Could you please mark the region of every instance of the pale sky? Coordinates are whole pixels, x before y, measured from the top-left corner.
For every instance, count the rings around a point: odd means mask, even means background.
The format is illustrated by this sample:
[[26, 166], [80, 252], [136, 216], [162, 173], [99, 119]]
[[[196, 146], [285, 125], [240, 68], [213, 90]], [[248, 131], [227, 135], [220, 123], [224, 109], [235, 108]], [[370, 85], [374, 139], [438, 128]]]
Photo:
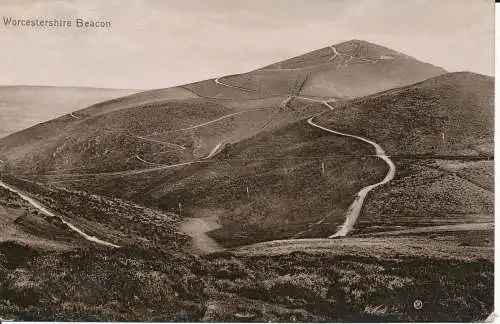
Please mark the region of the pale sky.
[[332, 44], [356, 38], [380, 44], [452, 71], [470, 71], [493, 76], [494, 48], [494, 4], [489, 0], [198, 0], [0, 0], [0, 16], [19, 18], [59, 18], [73, 20], [77, 17], [110, 20], [112, 24], [111, 30], [49, 29], [5, 27], [2, 19], [0, 26], [0, 85], [19, 85], [80, 86], [137, 89], [162, 88], [224, 75], [244, 72]]

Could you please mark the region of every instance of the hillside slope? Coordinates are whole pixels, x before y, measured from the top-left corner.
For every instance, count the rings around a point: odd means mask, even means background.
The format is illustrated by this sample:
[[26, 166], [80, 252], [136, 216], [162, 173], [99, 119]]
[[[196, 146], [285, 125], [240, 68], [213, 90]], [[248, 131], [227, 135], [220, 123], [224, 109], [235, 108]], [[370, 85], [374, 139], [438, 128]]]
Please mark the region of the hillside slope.
[[17, 86], [0, 86], [0, 125], [2, 125], [0, 132], [0, 138], [34, 125], [38, 123], [47, 121], [78, 109], [86, 107], [92, 104], [115, 98], [124, 96], [138, 92], [138, 90], [104, 89], [94, 88], [58, 87]]
[[380, 144], [392, 158], [397, 168], [396, 177], [390, 184], [373, 192], [365, 204], [358, 226], [364, 233], [382, 229], [448, 224], [484, 222], [493, 222], [493, 164], [494, 82], [493, 78], [471, 73], [448, 73], [407, 87], [345, 103], [337, 110], [323, 114], [314, 119], [320, 124], [338, 131], [362, 136]]
[[[246, 89], [243, 95], [252, 98], [290, 93], [297, 93], [305, 96], [339, 98], [343, 99], [359, 97], [400, 86], [414, 83], [432, 77], [446, 73], [444, 69], [417, 60], [413, 58], [382, 46], [359, 40], [352, 40], [324, 48], [247, 73], [223, 77], [218, 79], [205, 81], [185, 86], [203, 96], [223, 98], [233, 98], [240, 95], [241, 89]], [[229, 85], [233, 88], [223, 87], [220, 83]]]
[[[303, 120], [277, 130], [264, 132], [225, 148], [216, 158], [177, 169], [161, 170], [149, 173], [116, 178], [112, 176], [92, 177], [91, 183], [70, 176], [49, 176], [43, 181], [54, 181], [83, 190], [89, 190], [143, 202], [174, 212], [181, 202], [183, 217], [200, 217], [217, 216], [222, 227], [209, 233], [218, 241], [230, 246], [278, 238], [326, 236], [332, 234], [343, 221], [348, 207], [357, 191], [382, 179], [388, 168], [382, 161], [373, 157], [373, 147], [359, 140], [336, 135], [312, 127]], [[386, 230], [429, 226], [491, 222], [493, 218], [492, 167], [492, 149], [493, 93], [493, 82], [491, 78], [469, 73], [451, 73], [399, 89], [346, 102], [330, 103], [335, 109], [319, 115], [313, 121], [330, 129], [367, 138], [379, 144], [396, 163], [396, 177], [388, 184], [376, 189], [368, 195], [352, 235]], [[322, 104], [298, 98], [289, 102], [290, 109], [318, 106]], [[443, 129], [447, 129], [444, 146], [441, 134]]]
[[415, 84], [347, 103], [338, 110], [324, 114], [316, 120], [325, 125], [333, 124], [338, 131], [355, 132], [362, 136], [366, 136], [383, 145], [390, 155], [453, 155], [466, 156], [493, 155], [494, 78], [467, 72], [450, 73]]
[[[374, 182], [385, 173], [385, 164], [373, 157], [369, 146], [352, 139], [334, 137], [301, 121], [274, 131], [263, 132], [251, 138], [226, 147], [213, 158], [177, 168], [157, 170], [145, 173], [121, 175], [116, 174], [87, 176], [57, 175], [44, 176], [37, 179], [77, 189], [131, 200], [165, 210], [179, 213], [179, 203], [182, 207], [182, 217], [217, 217], [222, 227], [214, 233], [218, 241], [230, 246], [299, 235], [306, 229], [312, 229], [304, 234], [325, 236], [331, 234], [344, 220], [344, 211], [359, 188]], [[310, 225], [318, 222], [324, 225], [317, 228]], [[296, 101], [292, 106], [302, 104]]]
[[38, 183], [7, 176], [2, 180], [8, 183], [10, 187], [15, 188], [36, 202], [38, 206], [28, 202], [17, 194], [0, 186], [0, 212], [5, 216], [0, 225], [0, 230], [2, 234], [0, 241], [13, 241], [42, 250], [64, 250], [92, 246], [102, 248], [117, 248], [123, 246], [137, 246], [161, 248], [175, 250], [186, 243], [188, 237], [177, 230], [180, 219], [178, 215], [163, 212], [119, 199], [111, 199], [80, 191], [68, 190], [59, 187], [42, 185]]

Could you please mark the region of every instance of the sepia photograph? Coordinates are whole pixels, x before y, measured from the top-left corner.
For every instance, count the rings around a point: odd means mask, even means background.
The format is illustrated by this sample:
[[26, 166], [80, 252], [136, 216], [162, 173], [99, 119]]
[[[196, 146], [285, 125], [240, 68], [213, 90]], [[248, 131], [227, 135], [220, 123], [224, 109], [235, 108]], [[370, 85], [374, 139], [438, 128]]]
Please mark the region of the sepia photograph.
[[183, 322], [486, 322], [494, 320], [494, 2], [485, 0], [0, 0], [0, 254], [0, 321]]

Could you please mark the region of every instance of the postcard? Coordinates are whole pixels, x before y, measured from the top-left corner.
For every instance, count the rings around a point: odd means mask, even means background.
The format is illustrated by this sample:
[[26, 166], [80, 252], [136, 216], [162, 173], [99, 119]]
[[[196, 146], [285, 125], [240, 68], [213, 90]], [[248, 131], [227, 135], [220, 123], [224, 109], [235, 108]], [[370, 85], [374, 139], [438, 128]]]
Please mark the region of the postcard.
[[272, 1], [192, 0], [0, 0], [0, 228], [0, 320], [5, 321], [273, 322], [476, 322], [494, 319], [494, 3], [481, 0], [276, 0]]

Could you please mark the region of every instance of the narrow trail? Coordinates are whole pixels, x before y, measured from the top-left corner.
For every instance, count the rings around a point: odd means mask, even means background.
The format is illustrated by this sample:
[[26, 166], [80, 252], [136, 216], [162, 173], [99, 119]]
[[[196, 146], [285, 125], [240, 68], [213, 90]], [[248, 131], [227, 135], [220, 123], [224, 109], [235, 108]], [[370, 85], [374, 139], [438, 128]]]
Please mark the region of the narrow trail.
[[391, 181], [395, 177], [396, 168], [393, 162], [386, 154], [379, 144], [360, 136], [343, 133], [321, 126], [313, 122], [314, 117], [311, 117], [306, 121], [312, 126], [334, 134], [354, 138], [360, 140], [373, 146], [376, 152], [376, 156], [384, 160], [389, 167], [389, 169], [384, 179], [379, 182], [363, 188], [358, 192], [354, 201], [348, 209], [346, 216], [346, 220], [337, 232], [328, 237], [331, 238], [346, 236], [352, 229], [360, 213], [367, 194], [372, 190]]
[[468, 182], [483, 190], [494, 193], [493, 192], [490, 188], [485, 187], [485, 186], [462, 175], [461, 175], [457, 172], [451, 171], [439, 166], [434, 166], [422, 164], [421, 166], [430, 169], [439, 171], [456, 177], [460, 179]]
[[[56, 177], [69, 176], [119, 176], [134, 175], [146, 173], [166, 169], [174, 168], [200, 162], [202, 161], [190, 161], [171, 165], [159, 165], [155, 167], [143, 169], [137, 169], [121, 171], [104, 172], [96, 173], [77, 173], [55, 174], [29, 174], [29, 176], [54, 176]], [[77, 179], [73, 179], [70, 181], [74, 181]], [[60, 180], [57, 182], [65, 182]]]
[[290, 96], [286, 98], [279, 104], [279, 108], [284, 110], [288, 109], [288, 104], [293, 98], [294, 97]]
[[[217, 154], [221, 144], [220, 142], [207, 156], [202, 158], [198, 160], [189, 161], [171, 165], [158, 165], [154, 167], [143, 169], [138, 169], [122, 171], [105, 172], [97, 173], [80, 173], [58, 174], [35, 174], [31, 176], [58, 176], [56, 177], [65, 176], [121, 176], [134, 175], [146, 173], [185, 166], [197, 163], [201, 163], [208, 162], [207, 160]], [[145, 160], [141, 158], [137, 155], [133, 157], [147, 164], [156, 165], [151, 162]], [[61, 180], [50, 182], [51, 183], [63, 182], [72, 181], [77, 181], [80, 179], [71, 179], [67, 180]]]
[[257, 92], [257, 90], [249, 89], [242, 87], [237, 86], [225, 83], [222, 81], [220, 81], [220, 78], [217, 78], [213, 80], [216, 84], [231, 88], [238, 89], [242, 91], [249, 92]]
[[322, 62], [320, 63], [314, 64], [304, 67], [283, 68], [279, 67], [275, 68], [263, 68], [256, 70], [259, 71], [290, 71], [303, 70], [307, 68], [316, 68], [324, 66], [327, 66], [331, 64], [331, 61], [335, 60], [338, 57], [343, 58], [341, 57], [345, 54], [339, 52], [335, 47], [335, 46], [332, 45], [327, 47], [332, 51], [332, 55], [330, 56], [326, 62]]
[[213, 120], [212, 120], [202, 123], [188, 127], [174, 130], [167, 131], [166, 133], [176, 132], [183, 131], [192, 130], [205, 126], [212, 124], [224, 119], [228, 118], [232, 116], [238, 115], [246, 113], [251, 112], [266, 110], [270, 110], [273, 109], [268, 107], [266, 108], [260, 108], [241, 111], [222, 116]]
[[494, 222], [479, 222], [477, 223], [464, 223], [447, 225], [425, 226], [406, 229], [386, 231], [375, 232], [363, 234], [357, 234], [357, 237], [365, 237], [388, 236], [423, 233], [442, 232], [467, 231], [479, 231], [490, 230], [494, 229]]
[[143, 159], [137, 154], [136, 156], [135, 154], [135, 158], [144, 163], [151, 165], [157, 165], [157, 164], [147, 161]]
[[304, 230], [297, 233], [290, 238], [292, 239], [299, 239], [300, 237], [301, 236], [313, 230], [315, 226], [321, 225], [327, 218], [327, 216], [314, 223], [309, 224], [308, 228]]
[[62, 222], [85, 239], [96, 243], [102, 245], [115, 248], [119, 248], [120, 246], [114, 244], [97, 238], [93, 236], [88, 235], [78, 228], [65, 220], [60, 216], [58, 216], [51, 212], [37, 201], [31, 198], [24, 194], [19, 190], [12, 186], [0, 181], [0, 186], [18, 195], [22, 199], [26, 201], [32, 205], [32, 206], [40, 211], [44, 214], [48, 216], [55, 217], [59, 218]]
[[356, 56], [359, 48], [355, 49], [352, 53], [344, 53], [337, 50], [335, 46], [331, 45], [332, 46], [328, 46], [332, 53], [330, 57], [324, 62], [313, 64], [306, 66], [292, 67], [288, 68], [282, 67], [278, 67], [262, 68], [255, 71], [293, 71], [309, 69], [317, 69], [323, 67], [328, 67], [336, 58], [340, 59], [337, 67], [340, 69], [347, 66], [352, 62], [356, 60], [368, 63], [375, 64], [381, 61], [394, 59], [394, 57], [387, 55], [381, 55], [377, 58], [369, 58], [360, 56]]
[[334, 107], [330, 105], [328, 101], [323, 101], [323, 104], [327, 106], [330, 110], [334, 110], [335, 108]]
[[301, 99], [308, 101], [314, 102], [321, 103], [327, 106], [328, 108], [332, 110], [334, 109], [329, 103], [329, 101], [336, 101], [336, 99], [330, 98], [329, 99], [331, 100], [325, 100], [319, 99], [303, 96], [295, 96], [296, 98]]
[[222, 145], [222, 142], [219, 142], [206, 157], [202, 158], [203, 159], [208, 159], [212, 157], [218, 153], [218, 151]]

